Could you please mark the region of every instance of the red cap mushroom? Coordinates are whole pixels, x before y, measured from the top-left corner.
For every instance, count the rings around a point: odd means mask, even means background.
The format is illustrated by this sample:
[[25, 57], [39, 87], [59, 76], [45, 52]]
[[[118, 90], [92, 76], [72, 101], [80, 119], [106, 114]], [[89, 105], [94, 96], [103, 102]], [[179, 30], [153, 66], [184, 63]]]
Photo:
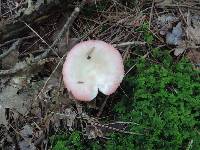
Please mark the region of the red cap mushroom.
[[95, 98], [98, 94], [98, 90], [106, 95], [110, 95], [110, 94], [114, 93], [120, 84], [124, 76], [124, 68], [121, 54], [111, 45], [99, 40], [88, 40], [90, 41], [85, 41], [78, 44], [73, 47], [68, 54], [64, 64], [62, 74], [63, 72], [63, 78], [64, 84], [68, 91], [71, 92], [74, 97], [78, 100], [85, 101], [89, 101]]

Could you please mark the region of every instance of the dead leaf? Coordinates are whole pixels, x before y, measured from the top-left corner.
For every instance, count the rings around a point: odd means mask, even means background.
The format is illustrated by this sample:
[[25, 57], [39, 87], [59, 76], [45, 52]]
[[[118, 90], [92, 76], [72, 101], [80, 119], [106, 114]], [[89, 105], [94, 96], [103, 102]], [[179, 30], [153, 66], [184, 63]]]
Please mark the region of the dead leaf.
[[10, 78], [9, 77], [5, 77], [1, 79], [0, 80], [0, 93], [2, 90], [6, 85], [9, 81]]
[[27, 141], [23, 140], [19, 142], [19, 144], [20, 150], [36, 150], [36, 148], [33, 143], [28, 143]]
[[66, 117], [67, 121], [67, 125], [69, 128], [69, 130], [72, 130], [73, 124], [74, 126], [74, 121], [77, 115], [75, 111], [74, 112], [71, 108], [67, 108], [66, 110], [65, 108], [65, 115], [69, 117]]
[[26, 104], [29, 103], [30, 95], [27, 95], [29, 94], [25, 92], [21, 93], [18, 93], [20, 89], [22, 89], [24, 85], [24, 80], [25, 82], [26, 78], [20, 77], [13, 77], [10, 81], [8, 85], [3, 88], [0, 94], [0, 101], [1, 107], [0, 112], [1, 110], [1, 116], [0, 121], [1, 123], [5, 123], [5, 115], [4, 117], [5, 108], [10, 108], [15, 110], [20, 113], [24, 115], [27, 111], [29, 108], [25, 107], [29, 105]]
[[188, 58], [195, 64], [200, 64], [200, 52], [196, 50], [193, 49], [191, 50], [187, 53], [187, 58]]
[[5, 109], [1, 104], [0, 107], [0, 124], [7, 125], [7, 121], [5, 115]]
[[36, 148], [32, 142], [33, 134], [33, 128], [31, 126], [27, 125], [26, 124], [20, 132], [19, 132], [23, 139], [23, 140], [19, 142], [19, 146], [21, 150], [28, 150], [26, 149], [32, 150], [36, 150]]
[[95, 126], [91, 125], [87, 125], [86, 128], [86, 134], [89, 140], [90, 139], [94, 139], [98, 137], [103, 137], [103, 133], [100, 129]]
[[174, 55], [177, 56], [181, 55], [187, 48], [188, 43], [185, 41], [181, 41], [177, 47], [176, 47], [174, 51]]
[[172, 23], [178, 21], [178, 18], [174, 16], [170, 15], [172, 14], [166, 14], [168, 15], [163, 15], [158, 17], [157, 22], [157, 24], [164, 25], [170, 23]]
[[170, 45], [177, 45], [181, 44], [182, 40], [183, 31], [182, 28], [182, 24], [180, 21], [176, 26], [175, 28], [174, 26], [172, 32], [168, 32], [166, 36], [166, 43]]
[[195, 43], [196, 44], [200, 44], [200, 25], [196, 25], [193, 27], [191, 26], [187, 27], [186, 32], [188, 39], [189, 39]]
[[178, 56], [182, 54], [185, 50], [185, 48], [177, 47], [176, 49], [175, 47], [174, 54], [176, 56]]
[[174, 16], [170, 15], [172, 14], [166, 14], [168, 15], [163, 15], [159, 17], [158, 18], [156, 22], [157, 25], [160, 31], [161, 36], [162, 35], [166, 35], [171, 28], [173, 27], [172, 25], [173, 23], [178, 21], [178, 18]]
[[25, 140], [29, 140], [32, 139], [33, 135], [33, 128], [31, 126], [27, 125], [26, 124], [20, 132], [20, 134]]
[[186, 32], [187, 38], [196, 44], [200, 44], [200, 29], [199, 31], [200, 25], [200, 16], [191, 16], [191, 14], [189, 11], [187, 14], [187, 25]]
[[2, 60], [2, 69], [9, 69], [13, 67], [18, 61], [19, 52], [16, 50], [13, 51], [4, 58]]
[[173, 4], [173, 0], [155, 0], [156, 5], [155, 3], [155, 5], [160, 7], [163, 8], [166, 6], [168, 6], [172, 4]]

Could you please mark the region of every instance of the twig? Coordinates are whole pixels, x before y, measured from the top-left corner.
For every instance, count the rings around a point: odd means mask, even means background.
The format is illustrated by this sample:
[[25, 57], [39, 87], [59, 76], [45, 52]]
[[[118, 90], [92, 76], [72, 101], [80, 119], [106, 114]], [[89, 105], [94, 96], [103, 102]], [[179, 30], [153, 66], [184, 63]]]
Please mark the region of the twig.
[[43, 92], [46, 87], [47, 84], [56, 71], [63, 61], [63, 60], [65, 57], [67, 53], [65, 55], [64, 54], [62, 58], [61, 58], [53, 71], [46, 81], [43, 87], [40, 91], [38, 95], [36, 96], [35, 100], [39, 99], [38, 98]]
[[[65, 10], [68, 10], [70, 6], [68, 6], [70, 2], [66, 1], [54, 0], [44, 0], [46, 1], [44, 2], [38, 3], [38, 2], [33, 4], [31, 7], [31, 9], [29, 8], [27, 8], [27, 0], [20, 0], [20, 2], [16, 8], [21, 10], [21, 11], [20, 15], [18, 15], [15, 13], [14, 13], [12, 21], [10, 20], [12, 19], [5, 19], [5, 20], [2, 26], [1, 24], [0, 33], [0, 43], [1, 43], [14, 38], [18, 38], [20, 36], [19, 35], [23, 34], [23, 35], [29, 32], [24, 23], [21, 23], [21, 19], [22, 20], [29, 24], [30, 23], [37, 23], [46, 19], [56, 13], [60, 13]], [[4, 15], [3, 13], [0, 17], [0, 18]], [[32, 2], [33, 0], [28, 0], [30, 1]], [[57, 9], [62, 8], [59, 10]], [[13, 3], [14, 1], [12, 0], [12, 1]], [[11, 0], [9, 0], [10, 1], [11, 3]]]
[[59, 55], [54, 51], [53, 47], [48, 44], [35, 30], [29, 25], [24, 21], [22, 21], [29, 29], [39, 37], [42, 41], [42, 42], [46, 44], [50, 50], [54, 52], [54, 54], [57, 54], [55, 55], [59, 57]]
[[134, 66], [133, 64], [131, 68], [129, 68], [129, 70], [125, 73], [124, 77], [125, 76], [137, 65], [135, 63]]
[[[13, 129], [16, 134], [17, 135], [18, 135], [23, 138], [24, 142], [25, 141], [30, 145], [32, 145], [31, 141], [28, 140], [19, 132], [9, 123], [8, 125]], [[16, 141], [17, 146], [19, 146], [18, 143], [18, 141]], [[16, 138], [16, 140], [17, 140], [17, 139]]]
[[14, 39], [7, 41], [2, 44], [0, 44], [0, 47], [2, 47], [9, 44], [14, 42], [18, 40], [23, 40], [21, 41], [35, 37], [34, 35], [30, 35], [30, 36], [19, 38]]
[[114, 47], [120, 47], [132, 45], [144, 45], [147, 43], [145, 42], [137, 41], [133, 41], [131, 42], [126, 42], [117, 44], [113, 44]]
[[[136, 67], [136, 64], [135, 64], [131, 66], [125, 74], [124, 77], [127, 76], [128, 73], [135, 67]], [[120, 88], [124, 94], [128, 99], [130, 99], [128, 95], [126, 93], [120, 85]], [[141, 58], [145, 58], [149, 55], [148, 51], [145, 55], [141, 56]], [[156, 61], [156, 63], [157, 63], [157, 62]]]
[[29, 70], [34, 66], [40, 66], [49, 61], [53, 61], [55, 59], [45, 59], [35, 62], [24, 62], [26, 61], [18, 63], [11, 69], [7, 70], [0, 70], [0, 77], [2, 76], [11, 75], [11, 76], [17, 73], [22, 71], [24, 72]]
[[98, 127], [107, 129], [113, 131], [126, 134], [137, 135], [143, 135], [143, 134], [135, 132], [127, 131], [122, 129], [114, 128], [116, 127], [111, 127], [107, 125], [102, 124], [95, 122], [91, 122], [91, 125]]
[[97, 117], [100, 117], [106, 104], [109, 97], [110, 96], [107, 96], [104, 101], [100, 108], [98, 114], [97, 112]]
[[0, 0], [0, 17], [2, 13], [2, 1]]
[[34, 145], [37, 146], [40, 144], [41, 144], [41, 143], [45, 138], [46, 136], [44, 132], [43, 132], [39, 138], [34, 141]]
[[[45, 52], [38, 56], [34, 59], [33, 59], [31, 64], [24, 64], [20, 66], [21, 65], [18, 65], [13, 68], [9, 70], [0, 70], [0, 76], [11, 75], [12, 75], [22, 70], [26, 70], [32, 66], [33, 65], [38, 63], [38, 61], [41, 61], [48, 56], [49, 53], [51, 52], [51, 48], [52, 48], [55, 46], [56, 46], [59, 41], [73, 23], [74, 21], [77, 17], [81, 9], [84, 5], [86, 2], [86, 0], [83, 0], [80, 6], [75, 8], [71, 15], [68, 19], [66, 23], [60, 33], [57, 38], [50, 47], [51, 47], [50, 49], [49, 47]], [[64, 58], [60, 58], [60, 60], [57, 66], [58, 67], [61, 63], [63, 59]]]
[[[83, 0], [80, 6], [75, 8], [71, 15], [66, 22], [62, 29], [58, 35], [56, 39], [50, 47], [52, 48], [57, 45], [60, 40], [64, 35], [66, 32], [71, 26], [77, 17], [79, 15], [80, 11], [85, 4], [86, 2], [86, 0]], [[46, 58], [51, 51], [51, 49], [47, 49], [45, 52], [40, 55], [36, 57], [36, 61], [41, 59]]]
[[159, 5], [155, 5], [158, 7], [162, 7], [160, 8], [167, 7], [171, 8], [178, 7], [189, 8], [190, 9], [199, 11], [200, 9], [200, 7], [198, 7], [186, 5], [172, 4], [168, 4], [166, 5], [161, 5], [163, 6]]
[[140, 125], [140, 124], [133, 122], [129, 122], [119, 121], [115, 121], [117, 122], [113, 122], [105, 124], [103, 125], [107, 125], [108, 127], [108, 125], [117, 124], [129, 124]]
[[193, 140], [192, 138], [189, 142], [187, 147], [186, 150], [190, 150], [192, 148]]
[[12, 44], [12, 45], [7, 51], [0, 55], [0, 60], [1, 60], [7, 56], [13, 51], [18, 49], [20, 44], [21, 44], [22, 40], [17, 40], [16, 42]]
[[122, 87], [120, 85], [120, 88], [125, 96], [130, 100], [129, 96], [128, 96]]
[[153, 15], [154, 4], [154, 0], [153, 0], [150, 14], [149, 25], [149, 29], [150, 29]]
[[[21, 56], [25, 55], [28, 50], [30, 49], [41, 40], [39, 39], [36, 40], [36, 41], [27, 48], [21, 53], [20, 52], [20, 56]], [[42, 36], [42, 38], [48, 37], [49, 35], [55, 31], [55, 29], [53, 29], [53, 30], [49, 32]], [[33, 52], [32, 51], [32, 55], [34, 53], [36, 53], [36, 51], [40, 51], [40, 54], [44, 52], [46, 50], [43, 49], [41, 50], [37, 50]], [[30, 54], [29, 52], [28, 54]]]
[[129, 54], [129, 50], [131, 46], [129, 46], [131, 45], [127, 46], [126, 50], [124, 51], [122, 56], [123, 62], [125, 62]]
[[182, 17], [185, 24], [187, 24], [187, 22], [183, 13], [180, 7], [178, 7], [178, 9]]

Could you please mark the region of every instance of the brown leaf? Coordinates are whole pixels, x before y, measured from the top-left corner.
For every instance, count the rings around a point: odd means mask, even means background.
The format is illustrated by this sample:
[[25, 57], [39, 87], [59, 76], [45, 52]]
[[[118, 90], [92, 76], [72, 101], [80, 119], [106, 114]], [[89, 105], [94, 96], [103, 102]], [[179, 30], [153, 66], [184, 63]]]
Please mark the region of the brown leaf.
[[87, 125], [86, 128], [86, 134], [88, 137], [88, 139], [94, 139], [98, 137], [103, 137], [103, 133], [100, 129], [95, 126], [91, 125]]
[[187, 58], [189, 58], [192, 62], [196, 64], [200, 64], [200, 52], [196, 50], [193, 49], [191, 50], [187, 53]]
[[182, 54], [185, 50], [185, 48], [181, 48], [177, 47], [179, 48], [175, 48], [174, 53], [175, 56], [178, 56]]
[[5, 115], [4, 117], [5, 112], [5, 108], [9, 108], [13, 109], [22, 114], [25, 114], [29, 108], [27, 108], [25, 104], [29, 103], [28, 101], [30, 98], [30, 94], [29, 96], [26, 92], [20, 93], [19, 94], [19, 90], [23, 88], [24, 84], [24, 82], [26, 79], [22, 77], [13, 77], [10, 81], [8, 85], [3, 88], [0, 94], [0, 102], [1, 106], [0, 113], [1, 115], [0, 120], [0, 124], [5, 124]]
[[155, 0], [156, 6], [158, 6], [162, 8], [169, 5], [173, 4], [173, 0]]
[[9, 55], [2, 59], [2, 69], [9, 69], [13, 67], [18, 61], [19, 52], [17, 50], [13, 50], [15, 51], [12, 51]]
[[200, 30], [200, 25], [197, 25], [193, 27], [191, 26], [187, 27], [186, 31], [188, 39], [192, 40], [195, 44], [200, 44], [200, 32], [199, 28]]
[[0, 124], [7, 125], [7, 121], [5, 115], [5, 109], [1, 104], [0, 107]]

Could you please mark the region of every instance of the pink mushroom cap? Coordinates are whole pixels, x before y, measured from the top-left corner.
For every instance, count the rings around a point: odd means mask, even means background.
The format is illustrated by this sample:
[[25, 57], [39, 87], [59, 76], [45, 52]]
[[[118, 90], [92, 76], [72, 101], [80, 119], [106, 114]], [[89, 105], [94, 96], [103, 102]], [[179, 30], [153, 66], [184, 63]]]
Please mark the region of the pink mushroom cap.
[[63, 68], [63, 78], [64, 84], [68, 91], [72, 93], [72, 94], [77, 100], [86, 101], [90, 101], [96, 97], [98, 93], [98, 90], [106, 95], [110, 95], [110, 94], [114, 93], [121, 83], [124, 76], [124, 69], [122, 57], [118, 50], [117, 50], [111, 45], [99, 40], [88, 40], [90, 41], [85, 41], [78, 44], [73, 47], [69, 52], [64, 63]]

